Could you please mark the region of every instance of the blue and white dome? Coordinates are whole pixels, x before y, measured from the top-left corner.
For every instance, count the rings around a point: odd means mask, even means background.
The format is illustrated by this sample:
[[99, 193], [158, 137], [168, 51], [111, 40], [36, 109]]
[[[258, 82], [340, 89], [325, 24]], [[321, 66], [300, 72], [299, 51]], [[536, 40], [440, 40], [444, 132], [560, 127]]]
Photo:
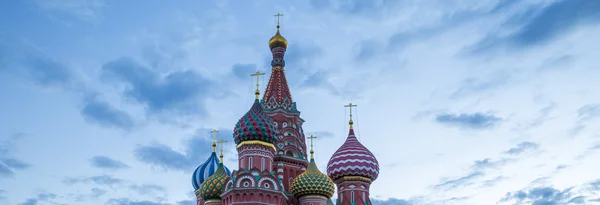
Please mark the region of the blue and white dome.
[[[216, 154], [217, 153], [213, 151], [208, 159], [196, 169], [193, 173], [192, 180], [192, 184], [194, 188], [194, 190], [198, 190], [203, 182], [209, 177], [215, 173], [219, 165], [219, 159]], [[228, 168], [224, 166], [226, 172], [229, 177], [231, 173], [231, 172]]]

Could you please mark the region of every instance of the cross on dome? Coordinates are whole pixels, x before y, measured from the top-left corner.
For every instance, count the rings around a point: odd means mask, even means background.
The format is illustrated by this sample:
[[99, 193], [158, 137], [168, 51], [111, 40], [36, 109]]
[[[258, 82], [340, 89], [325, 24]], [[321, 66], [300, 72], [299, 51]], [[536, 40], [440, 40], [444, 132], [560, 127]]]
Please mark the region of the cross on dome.
[[212, 146], [213, 148], [213, 152], [216, 152], [217, 140], [217, 133], [220, 131], [216, 129], [214, 129], [210, 132], [213, 134], [213, 142]]
[[314, 155], [313, 144], [313, 139], [317, 138], [317, 137], [312, 135], [306, 138], [310, 139], [310, 143], [311, 149], [310, 148], [311, 159], [314, 159]]
[[350, 114], [349, 112], [350, 118], [349, 122], [350, 128], [351, 129], [353, 129], [352, 111], [352, 107], [356, 107], [357, 105], [350, 103], [348, 105], [344, 105], [344, 107], [346, 107], [350, 108]]
[[256, 73], [252, 74], [251, 75], [251, 76], [256, 77], [256, 89], [255, 91], [256, 99], [259, 99], [260, 92], [259, 89], [259, 78], [261, 75], [265, 75], [265, 73], [262, 73], [257, 71]]
[[218, 143], [221, 145], [220, 150], [220, 154], [219, 159], [220, 157], [220, 162], [223, 163], [223, 145], [226, 141], [227, 143], [227, 140], [222, 139], [217, 142]]

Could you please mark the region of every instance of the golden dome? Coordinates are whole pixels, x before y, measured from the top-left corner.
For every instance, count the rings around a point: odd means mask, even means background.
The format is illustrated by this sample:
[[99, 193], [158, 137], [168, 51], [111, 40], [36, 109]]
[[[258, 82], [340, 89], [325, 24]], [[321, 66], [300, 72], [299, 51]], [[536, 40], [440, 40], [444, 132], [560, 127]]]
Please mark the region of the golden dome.
[[319, 171], [313, 159], [312, 158], [310, 162], [305, 172], [304, 172], [296, 178], [293, 181], [291, 185], [290, 190], [294, 195], [295, 197], [299, 197], [307, 195], [320, 195], [325, 197], [330, 198], [334, 195], [335, 191], [335, 185], [333, 181], [326, 175]]
[[279, 30], [279, 26], [277, 26], [277, 31], [275, 35], [269, 40], [269, 45], [270, 49], [273, 49], [275, 47], [280, 47], [287, 48], [288, 43], [286, 39], [281, 35]]

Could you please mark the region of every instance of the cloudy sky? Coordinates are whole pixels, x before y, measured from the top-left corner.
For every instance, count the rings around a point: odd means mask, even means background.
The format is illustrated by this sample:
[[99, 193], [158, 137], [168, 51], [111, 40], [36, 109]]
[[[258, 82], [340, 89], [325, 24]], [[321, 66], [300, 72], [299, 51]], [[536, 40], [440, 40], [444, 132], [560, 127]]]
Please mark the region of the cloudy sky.
[[231, 133], [235, 123], [250, 107], [253, 97], [253, 80], [248, 74], [258, 71], [266, 72], [262, 85], [268, 81], [270, 56], [267, 41], [275, 32], [275, 13], [282, 12], [282, 33], [289, 41], [286, 71], [292, 94], [305, 121], [304, 128], [307, 134], [316, 134], [316, 160], [323, 171], [329, 158], [346, 137], [348, 114], [343, 105], [350, 102], [358, 104], [355, 121], [358, 137], [378, 158], [382, 171], [370, 190], [375, 204], [418, 205], [457, 204], [463, 205], [512, 204], [600, 204], [600, 127], [600, 86], [600, 0], [397, 0], [234, 1], [230, 0], [200, 1], [34, 0], [0, 1], [0, 186], [0, 204], [190, 205], [195, 203], [190, 177], [196, 166], [203, 162], [210, 152], [210, 129], [221, 129], [219, 137], [230, 140], [225, 146], [226, 165], [233, 169], [238, 168]]

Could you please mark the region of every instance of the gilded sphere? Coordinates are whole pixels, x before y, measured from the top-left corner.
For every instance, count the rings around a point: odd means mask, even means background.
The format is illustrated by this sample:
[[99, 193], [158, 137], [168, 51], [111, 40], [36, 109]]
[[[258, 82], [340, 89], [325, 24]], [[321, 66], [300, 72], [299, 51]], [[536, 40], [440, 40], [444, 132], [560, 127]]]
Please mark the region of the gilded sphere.
[[270, 49], [272, 49], [276, 47], [280, 47], [287, 48], [288, 43], [286, 39], [280, 34], [279, 30], [279, 28], [277, 32], [269, 41], [269, 45]]

